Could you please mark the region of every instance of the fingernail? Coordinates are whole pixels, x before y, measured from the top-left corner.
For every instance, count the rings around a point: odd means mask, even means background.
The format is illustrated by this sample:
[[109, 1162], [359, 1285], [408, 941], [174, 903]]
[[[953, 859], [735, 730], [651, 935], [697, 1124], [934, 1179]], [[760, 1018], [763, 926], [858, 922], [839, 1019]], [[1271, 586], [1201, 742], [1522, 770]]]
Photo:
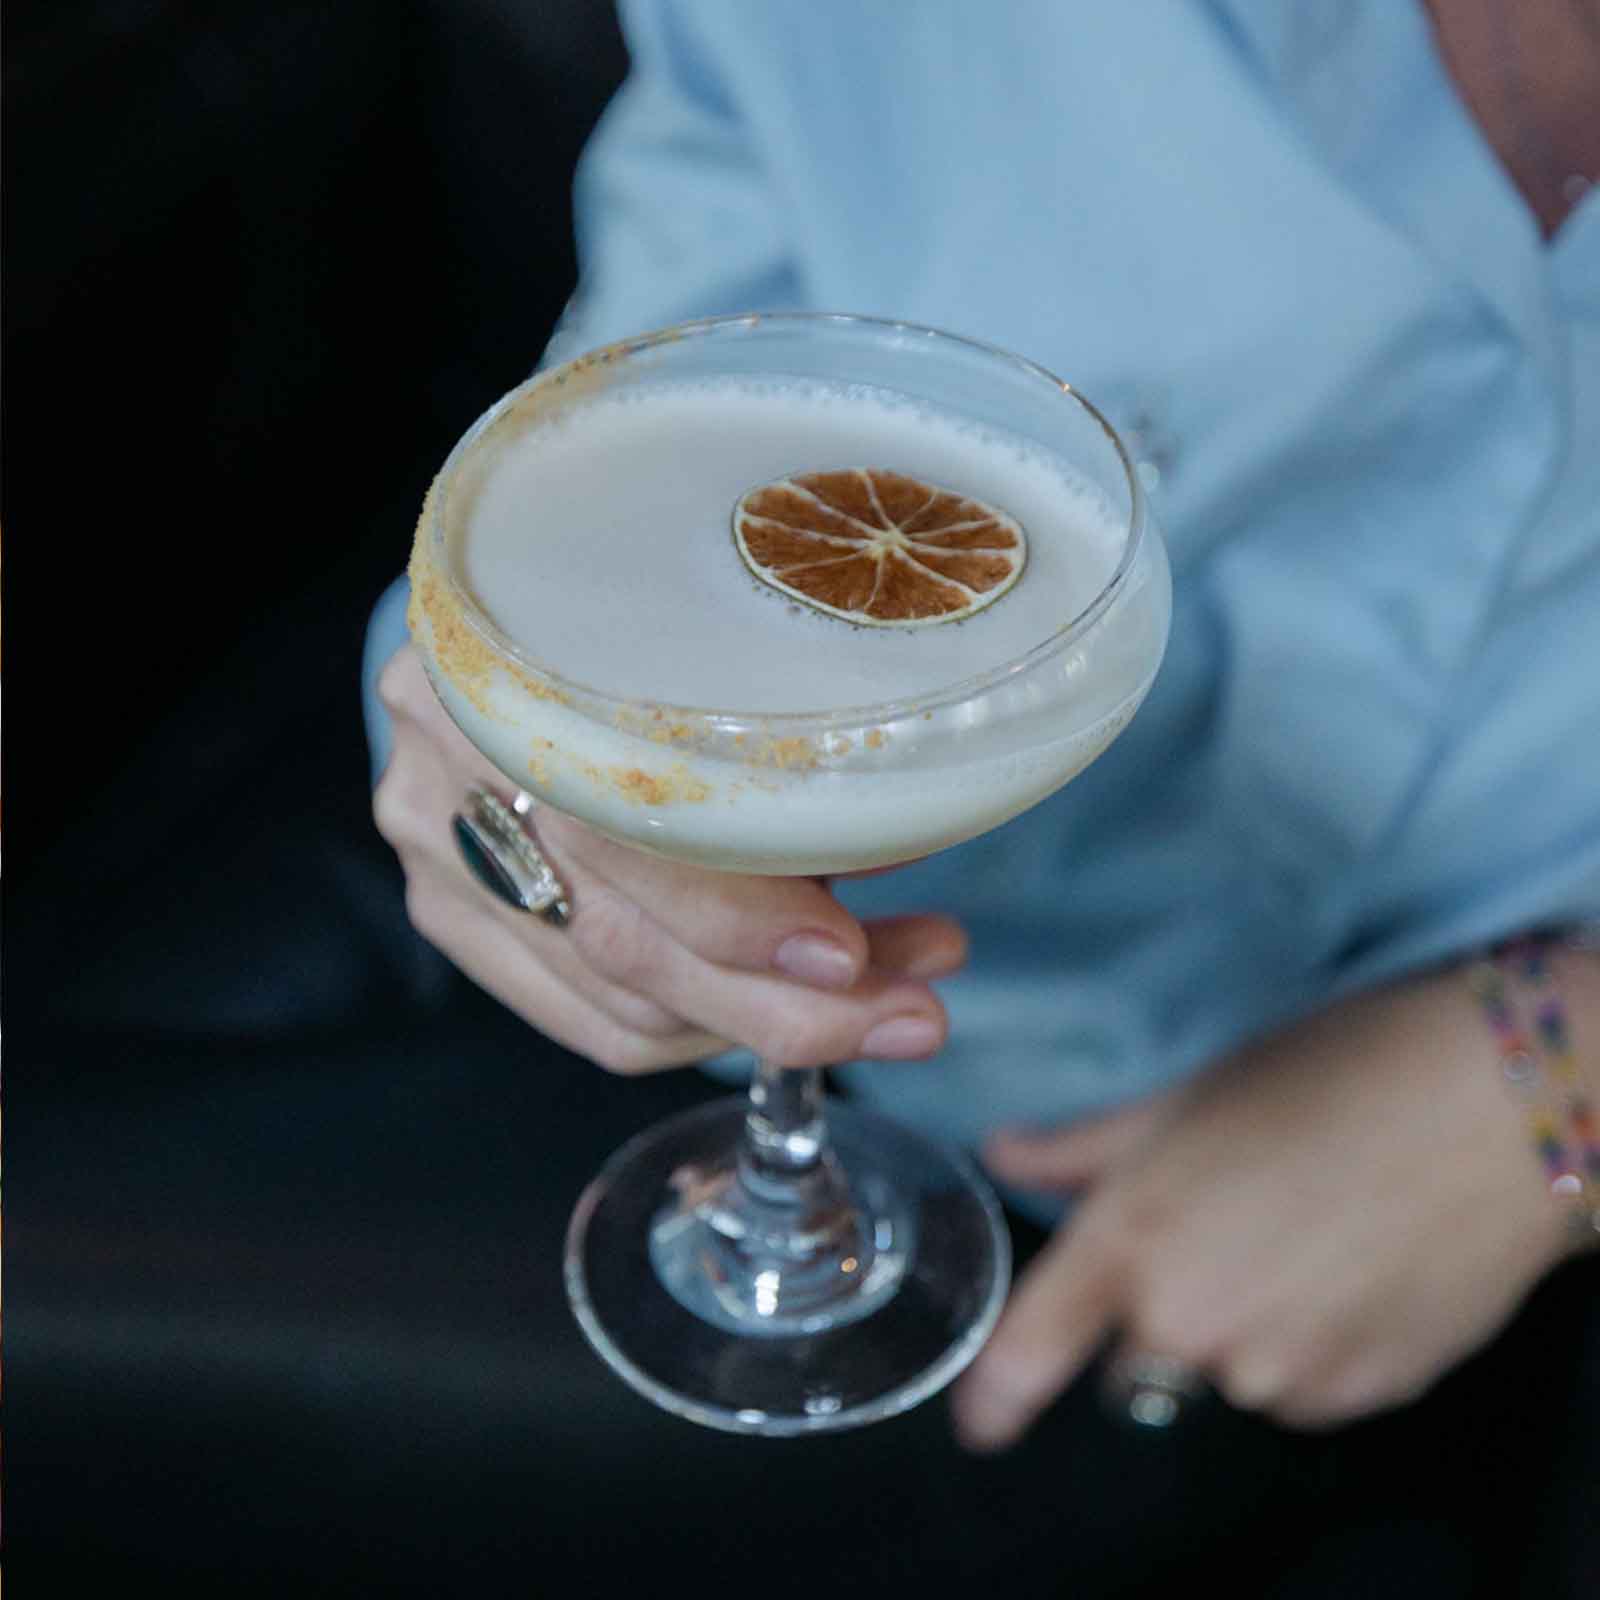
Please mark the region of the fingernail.
[[903, 1059], [926, 1056], [937, 1048], [941, 1031], [933, 1020], [918, 1016], [902, 1016], [880, 1023], [870, 1030], [862, 1042], [861, 1050], [864, 1055], [880, 1058]]
[[773, 958], [774, 967], [787, 976], [802, 982], [832, 989], [848, 988], [854, 981], [856, 972], [855, 960], [842, 944], [824, 935], [807, 933], [792, 936], [779, 947]]

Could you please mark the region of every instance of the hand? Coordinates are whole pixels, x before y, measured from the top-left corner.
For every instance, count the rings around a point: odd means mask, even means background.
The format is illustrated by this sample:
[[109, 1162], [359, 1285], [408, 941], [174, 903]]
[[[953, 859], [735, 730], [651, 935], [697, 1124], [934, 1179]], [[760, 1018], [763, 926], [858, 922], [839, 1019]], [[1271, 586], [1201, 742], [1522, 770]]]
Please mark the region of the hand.
[[538, 841], [569, 891], [573, 918], [564, 930], [509, 908], [476, 884], [457, 854], [450, 821], [474, 781], [504, 795], [510, 787], [455, 727], [437, 701], [414, 650], [408, 645], [384, 669], [379, 692], [394, 721], [394, 752], [374, 798], [376, 823], [406, 868], [408, 911], [415, 926], [473, 980], [543, 1032], [616, 1073], [641, 1073], [706, 1058], [737, 1043], [783, 1066], [822, 1065], [859, 1058], [906, 1059], [930, 1057], [944, 1042], [948, 1019], [928, 980], [953, 973], [965, 959], [966, 936], [949, 918], [923, 914], [860, 924], [815, 879], [754, 877], [681, 866], [625, 847], [550, 809], [536, 813]]
[[1451, 972], [1343, 1003], [1253, 1048], [1162, 1099], [1070, 1131], [996, 1138], [986, 1154], [995, 1174], [1024, 1188], [1083, 1190], [1081, 1201], [1018, 1286], [995, 1334], [954, 1394], [957, 1431], [975, 1449], [1009, 1445], [1111, 1336], [1200, 1369], [1231, 1403], [1297, 1427], [1332, 1425], [1408, 1401], [1497, 1331], [1564, 1248], [1564, 1227], [1496, 1067], [1496, 1052], [1462, 976]]

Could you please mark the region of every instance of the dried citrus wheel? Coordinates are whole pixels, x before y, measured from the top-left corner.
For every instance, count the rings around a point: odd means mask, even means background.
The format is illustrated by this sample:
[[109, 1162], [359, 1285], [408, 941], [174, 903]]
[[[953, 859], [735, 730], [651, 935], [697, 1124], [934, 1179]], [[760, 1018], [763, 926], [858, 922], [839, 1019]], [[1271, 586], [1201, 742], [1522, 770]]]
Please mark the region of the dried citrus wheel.
[[733, 515], [735, 541], [748, 568], [763, 582], [819, 610], [853, 622], [881, 626], [910, 626], [961, 619], [994, 602], [1019, 579], [1026, 557], [1026, 541], [1020, 524], [1007, 514], [974, 499], [903, 474], [876, 468], [801, 473], [757, 488], [740, 498]]

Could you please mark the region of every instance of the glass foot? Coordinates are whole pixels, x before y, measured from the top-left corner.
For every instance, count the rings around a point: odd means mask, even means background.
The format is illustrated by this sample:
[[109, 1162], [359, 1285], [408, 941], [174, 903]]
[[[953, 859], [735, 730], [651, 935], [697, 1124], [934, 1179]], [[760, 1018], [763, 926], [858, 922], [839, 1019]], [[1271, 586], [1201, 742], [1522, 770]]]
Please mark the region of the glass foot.
[[728, 1431], [780, 1436], [858, 1426], [908, 1409], [947, 1385], [973, 1358], [996, 1323], [1009, 1284], [1010, 1246], [1003, 1216], [986, 1182], [969, 1160], [883, 1118], [831, 1101], [826, 1112], [830, 1151], [801, 1196], [783, 1185], [765, 1193], [759, 1173], [738, 1165], [749, 1102], [741, 1096], [680, 1115], [635, 1138], [615, 1155], [581, 1197], [568, 1232], [566, 1283], [580, 1325], [599, 1353], [630, 1384], [657, 1404], [698, 1423]]

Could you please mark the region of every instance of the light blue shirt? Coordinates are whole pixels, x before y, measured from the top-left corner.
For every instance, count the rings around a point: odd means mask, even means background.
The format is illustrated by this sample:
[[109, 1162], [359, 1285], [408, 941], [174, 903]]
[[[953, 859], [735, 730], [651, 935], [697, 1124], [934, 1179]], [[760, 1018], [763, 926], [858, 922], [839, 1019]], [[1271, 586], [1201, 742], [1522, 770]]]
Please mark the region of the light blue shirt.
[[[576, 192], [583, 282], [550, 357], [692, 316], [752, 309], [846, 310], [927, 323], [1018, 350], [1073, 382], [1124, 428], [1143, 462], [1174, 559], [1176, 609], [1170, 654], [1149, 702], [1110, 752], [1059, 795], [991, 835], [895, 874], [840, 888], [862, 914], [925, 907], [956, 912], [974, 936], [971, 969], [946, 986], [953, 1039], [936, 1063], [848, 1068], [854, 1089], [902, 1118], [967, 1142], [995, 1124], [1068, 1120], [1176, 1081], [1239, 1042], [1328, 999], [1529, 926], [1600, 917], [1600, 194], [1592, 193], [1548, 246], [1446, 76], [1420, 4], [1399, 0], [1131, 0], [1126, 4], [695, 0], [623, 5], [633, 70], [584, 155]], [[374, 619], [368, 676], [403, 637], [394, 597]]]

